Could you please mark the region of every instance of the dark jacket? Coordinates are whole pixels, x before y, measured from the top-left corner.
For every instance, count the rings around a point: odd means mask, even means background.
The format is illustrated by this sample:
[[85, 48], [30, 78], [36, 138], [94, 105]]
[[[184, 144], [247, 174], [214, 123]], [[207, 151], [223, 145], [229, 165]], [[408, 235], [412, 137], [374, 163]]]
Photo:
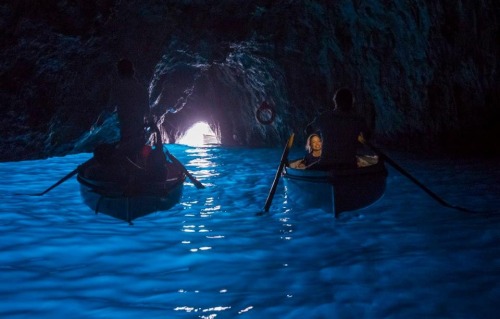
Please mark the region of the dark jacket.
[[323, 143], [322, 150], [322, 156], [321, 165], [338, 166], [355, 166], [357, 150], [361, 145], [358, 141], [358, 137], [361, 132], [366, 138], [368, 134], [368, 129], [366, 123], [362, 117], [353, 113], [343, 112], [337, 109], [335, 110], [326, 112], [322, 114], [309, 126], [309, 133], [316, 132], [321, 135]]
[[144, 119], [149, 113], [149, 95], [146, 88], [139, 84], [135, 78], [125, 78], [119, 80], [117, 84], [113, 88], [111, 100], [111, 104], [116, 106], [119, 121], [121, 138], [120, 139], [120, 144], [125, 145], [129, 145], [133, 148], [144, 145]]
[[304, 157], [303, 162], [306, 167], [308, 167], [314, 164], [316, 164], [320, 161], [321, 157], [316, 157], [311, 154], [313, 153], [306, 153], [306, 155]]

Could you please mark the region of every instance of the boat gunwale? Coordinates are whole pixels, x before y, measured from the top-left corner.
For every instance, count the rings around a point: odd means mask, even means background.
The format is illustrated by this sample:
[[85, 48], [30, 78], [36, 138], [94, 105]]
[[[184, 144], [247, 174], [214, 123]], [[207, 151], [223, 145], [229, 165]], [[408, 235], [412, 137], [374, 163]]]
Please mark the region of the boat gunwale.
[[139, 190], [130, 195], [126, 195], [126, 191], [124, 187], [119, 184], [121, 183], [114, 181], [100, 181], [88, 178], [78, 174], [77, 179], [81, 186], [83, 186], [89, 189], [93, 192], [102, 196], [113, 198], [126, 197], [157, 197], [159, 196], [164, 197], [168, 196], [171, 191], [176, 188], [183, 185], [186, 179], [184, 174], [180, 175], [174, 179], [165, 179], [164, 181], [144, 182], [140, 185]]
[[383, 174], [387, 176], [387, 170], [383, 161], [379, 160], [376, 164], [363, 167], [343, 169], [323, 170], [318, 170], [295, 168], [288, 166], [286, 166], [283, 173], [283, 177], [289, 179], [298, 180], [321, 183], [330, 183], [337, 178], [358, 176]]

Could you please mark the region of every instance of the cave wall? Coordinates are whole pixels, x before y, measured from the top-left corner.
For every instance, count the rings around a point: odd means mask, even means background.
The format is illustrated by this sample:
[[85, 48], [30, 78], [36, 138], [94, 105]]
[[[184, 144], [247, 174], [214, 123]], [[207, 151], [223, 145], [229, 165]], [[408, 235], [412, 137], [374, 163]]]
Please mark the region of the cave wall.
[[[499, 88], [497, 59], [499, 50], [499, 8], [491, 1], [428, 1], [344, 0], [327, 3], [320, 1], [66, 1], [50, 0], [42, 2], [9, 0], [0, 5], [1, 30], [0, 99], [2, 113], [1, 160], [29, 159], [91, 150], [96, 143], [117, 139], [116, 119], [106, 109], [112, 82], [115, 77], [114, 64], [121, 57], [129, 57], [135, 63], [138, 80], [149, 88], [152, 107], [166, 142], [175, 142], [191, 124], [199, 120], [207, 121], [216, 131], [225, 145], [261, 146], [281, 146], [292, 131], [297, 134], [297, 143], [303, 143], [303, 127], [320, 112], [332, 106], [331, 98], [336, 89], [347, 85], [355, 92], [357, 109], [370, 124], [379, 143], [412, 150], [436, 149], [498, 152], [499, 145], [493, 141], [499, 132], [496, 121], [499, 115]], [[255, 111], [262, 101], [268, 101], [276, 110], [276, 120], [270, 125], [264, 125], [255, 120]]]

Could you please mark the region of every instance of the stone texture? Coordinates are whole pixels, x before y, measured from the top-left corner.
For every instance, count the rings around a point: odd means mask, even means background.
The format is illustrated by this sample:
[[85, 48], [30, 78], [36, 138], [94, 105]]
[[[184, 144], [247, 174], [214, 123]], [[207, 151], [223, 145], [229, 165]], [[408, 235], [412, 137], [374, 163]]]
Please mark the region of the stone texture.
[[[303, 127], [321, 111], [332, 106], [331, 97], [337, 88], [348, 85], [356, 94], [356, 106], [373, 128], [377, 142], [403, 149], [498, 152], [499, 87], [497, 56], [499, 52], [499, 10], [494, 1], [388, 1], [384, 0], [362, 1], [152, 1], [19, 1], [9, 0], [0, 5], [1, 54], [0, 67], [0, 106], [2, 111], [1, 160], [29, 159], [91, 150], [98, 142], [117, 140], [116, 118], [105, 111], [112, 81], [115, 77], [114, 63], [123, 56], [135, 62], [138, 80], [150, 88], [152, 106], [166, 142], [173, 142], [197, 121], [207, 121], [226, 145], [281, 146], [292, 131], [297, 134], [296, 143], [304, 142]], [[261, 125], [255, 118], [255, 111], [264, 99], [275, 107], [277, 115], [272, 125]]]

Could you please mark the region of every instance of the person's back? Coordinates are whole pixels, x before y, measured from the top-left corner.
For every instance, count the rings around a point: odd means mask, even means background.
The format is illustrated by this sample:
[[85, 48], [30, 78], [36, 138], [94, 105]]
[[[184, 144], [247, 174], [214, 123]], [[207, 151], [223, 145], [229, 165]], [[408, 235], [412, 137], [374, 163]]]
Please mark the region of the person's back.
[[321, 166], [326, 168], [341, 167], [356, 167], [356, 158], [357, 150], [360, 145], [358, 141], [358, 135], [367, 133], [367, 127], [363, 118], [353, 113], [352, 107], [353, 99], [352, 93], [347, 89], [339, 89], [333, 98], [336, 106], [334, 110], [323, 113], [315, 123], [314, 127], [320, 131], [322, 137], [323, 143]]
[[318, 122], [323, 138], [322, 160], [323, 164], [329, 163], [335, 166], [348, 166], [356, 164], [356, 155], [359, 144], [357, 140], [360, 133], [365, 132], [365, 126], [364, 121], [361, 117], [351, 114], [342, 112], [337, 110], [338, 111], [327, 112]]
[[118, 105], [117, 110], [118, 118], [120, 123], [121, 141], [126, 141], [145, 135], [143, 134], [144, 124], [144, 118], [148, 110], [147, 106], [148, 106], [147, 92], [134, 78], [125, 78], [120, 80], [116, 87], [117, 92], [116, 101]]
[[117, 65], [118, 72], [120, 77], [113, 89], [112, 103], [116, 104], [120, 128], [120, 141], [119, 148], [127, 152], [133, 152], [139, 149], [145, 143], [144, 134], [144, 119], [149, 113], [149, 96], [146, 88], [138, 83], [134, 76], [134, 71], [132, 63], [127, 60], [121, 60]]

